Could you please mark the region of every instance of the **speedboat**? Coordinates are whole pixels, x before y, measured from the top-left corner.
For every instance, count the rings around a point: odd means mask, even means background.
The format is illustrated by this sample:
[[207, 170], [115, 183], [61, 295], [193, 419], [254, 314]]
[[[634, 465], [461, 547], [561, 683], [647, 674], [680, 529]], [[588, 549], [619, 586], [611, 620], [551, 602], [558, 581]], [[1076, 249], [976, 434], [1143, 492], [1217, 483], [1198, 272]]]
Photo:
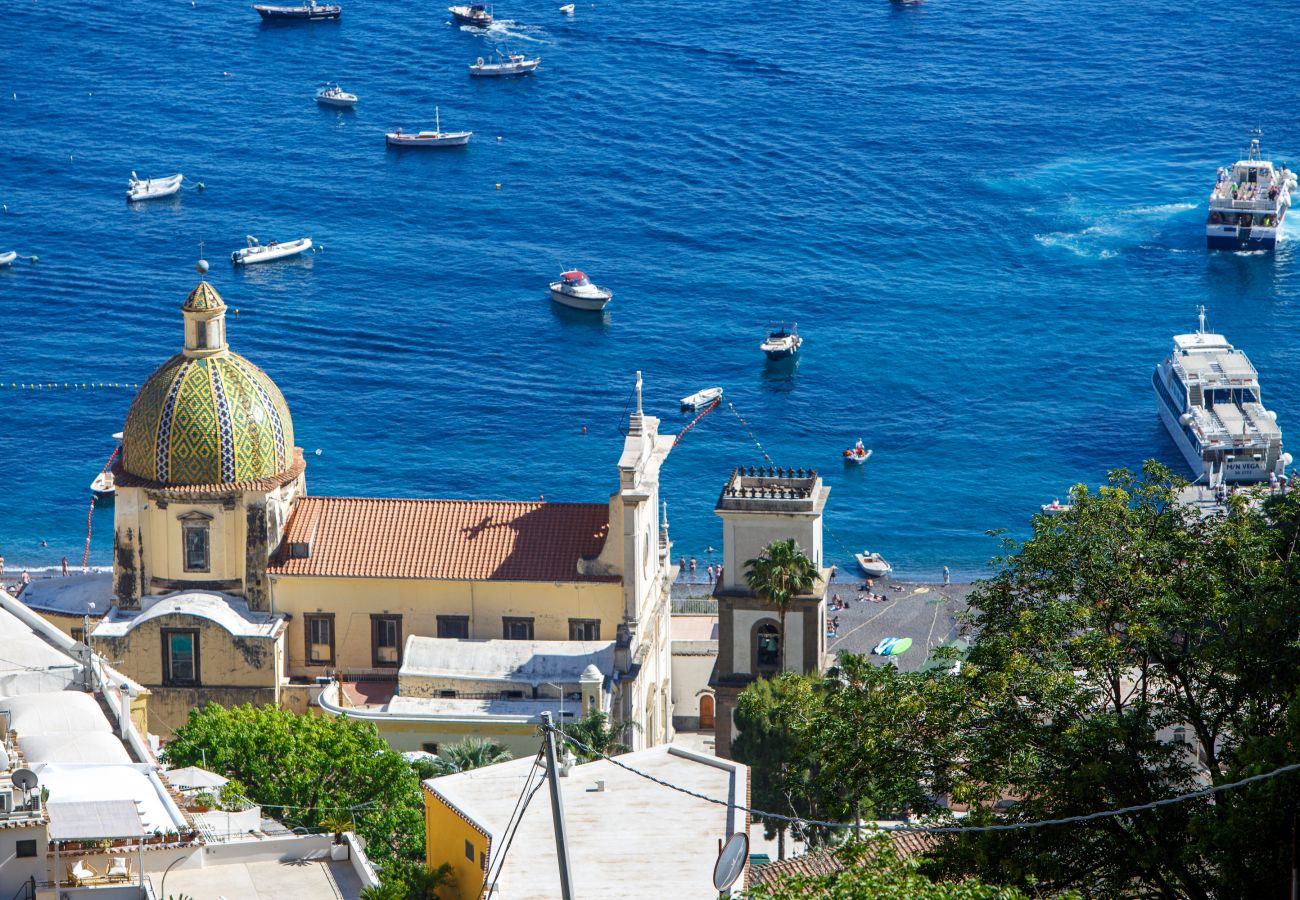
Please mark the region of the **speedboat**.
[[566, 306], [587, 311], [598, 311], [603, 309], [613, 297], [613, 291], [592, 283], [584, 272], [577, 270], [561, 272], [560, 280], [549, 285], [552, 299]]
[[10, 252], [0, 253], [0, 267], [6, 267], [11, 265], [17, 257], [16, 251], [8, 251]]
[[115, 483], [114, 476], [111, 470], [106, 470], [101, 472], [95, 477], [90, 486], [91, 491], [96, 499], [104, 500], [113, 498], [115, 495]]
[[286, 242], [271, 241], [266, 244], [261, 244], [256, 237], [249, 234], [246, 238], [246, 246], [231, 253], [232, 263], [236, 265], [246, 265], [271, 261], [301, 254], [311, 249], [314, 244], [310, 236]]
[[867, 576], [875, 578], [884, 576], [892, 572], [892, 566], [880, 554], [867, 551], [855, 555], [858, 565]]
[[319, 105], [344, 108], [351, 108], [355, 106], [358, 99], [356, 95], [343, 91], [337, 83], [328, 83], [319, 89], [315, 95], [315, 100]]
[[797, 332], [797, 323], [789, 324], [782, 323], [769, 326], [769, 333], [767, 339], [760, 344], [760, 349], [765, 352], [769, 360], [778, 360], [790, 358], [797, 354], [802, 344], [802, 339]]
[[1282, 434], [1277, 422], [1277, 414], [1263, 406], [1258, 372], [1244, 353], [1231, 345], [1224, 336], [1206, 332], [1204, 307], [1198, 309], [1198, 332], [1174, 336], [1174, 345], [1168, 357], [1154, 369], [1152, 379], [1160, 418], [1194, 474], [1194, 481], [1203, 481], [1212, 489], [1229, 482], [1259, 482], [1282, 476], [1293, 458], [1282, 450]]
[[499, 60], [495, 62], [485, 62], [484, 57], [478, 57], [474, 63], [468, 66], [470, 76], [481, 77], [520, 75], [533, 72], [539, 65], [541, 61], [540, 57], [529, 59], [522, 54], [512, 53], [504, 56], [499, 50], [495, 52]]
[[865, 447], [860, 438], [853, 447], [843, 451], [843, 457], [846, 463], [856, 464], [861, 465], [871, 458], [873, 451]]
[[300, 6], [285, 6], [258, 4], [253, 6], [263, 20], [320, 20], [339, 19], [341, 15], [341, 5], [318, 4], [313, 0], [308, 0]]
[[1275, 168], [1271, 160], [1263, 159], [1259, 139], [1260, 132], [1257, 128], [1253, 133], [1246, 158], [1238, 161], [1231, 168], [1219, 167], [1216, 183], [1210, 195], [1206, 229], [1208, 249], [1241, 250], [1273, 250], [1281, 234], [1283, 220], [1289, 209], [1291, 192], [1297, 185], [1297, 176], [1284, 165]]
[[1053, 516], [1068, 512], [1073, 508], [1070, 503], [1062, 504], [1058, 498], [1054, 498], [1054, 500], [1050, 503], [1040, 505], [1040, 510], [1044, 515]]
[[681, 398], [680, 405], [685, 410], [695, 410], [708, 405], [721, 398], [724, 390], [720, 387], [709, 387], [688, 396]]
[[133, 170], [128, 185], [127, 198], [129, 202], [157, 199], [173, 196], [180, 191], [183, 180], [183, 174], [178, 174], [157, 179], [147, 178], [141, 180]]
[[393, 132], [386, 133], [386, 141], [389, 146], [431, 148], [465, 146], [473, 135], [473, 131], [449, 132], [442, 132], [440, 128], [440, 112], [435, 106], [435, 130], [431, 131], [426, 130], [414, 133], [404, 133], [400, 128]]
[[480, 27], [487, 27], [493, 23], [493, 15], [484, 4], [475, 3], [475, 4], [451, 6], [447, 8], [457, 22]]

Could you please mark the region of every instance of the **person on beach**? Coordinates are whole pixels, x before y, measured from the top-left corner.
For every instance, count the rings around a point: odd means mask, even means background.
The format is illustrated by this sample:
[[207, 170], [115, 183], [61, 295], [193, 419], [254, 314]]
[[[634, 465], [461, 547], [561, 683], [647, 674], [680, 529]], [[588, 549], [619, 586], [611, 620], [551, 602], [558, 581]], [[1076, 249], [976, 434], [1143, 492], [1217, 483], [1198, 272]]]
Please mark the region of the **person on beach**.
[[31, 578], [27, 570], [25, 568], [21, 574], [21, 580], [23, 585], [27, 585], [31, 583]]
[[68, 570], [68, 560], [66, 555], [62, 557], [61, 564], [62, 577], [67, 577], [69, 573]]
[[689, 562], [689, 571], [691, 576], [694, 576], [696, 569], [696, 558], [692, 557]]
[[943, 568], [943, 584], [946, 586], [950, 585], [950, 575], [949, 568], [946, 564]]
[[833, 582], [837, 571], [837, 567], [835, 564], [831, 564], [829, 576], [830, 580]]
[[710, 563], [706, 568], [707, 577], [709, 582], [712, 583], [714, 580], [714, 566]]

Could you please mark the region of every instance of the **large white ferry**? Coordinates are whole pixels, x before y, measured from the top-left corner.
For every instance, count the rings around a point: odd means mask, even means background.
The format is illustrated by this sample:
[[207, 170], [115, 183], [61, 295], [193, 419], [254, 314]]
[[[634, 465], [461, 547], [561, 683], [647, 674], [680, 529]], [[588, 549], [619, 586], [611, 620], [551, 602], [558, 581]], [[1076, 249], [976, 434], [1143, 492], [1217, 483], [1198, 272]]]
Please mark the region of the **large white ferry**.
[[1200, 307], [1197, 333], [1174, 336], [1174, 345], [1169, 357], [1157, 366], [1152, 377], [1161, 419], [1197, 478], [1212, 487], [1222, 483], [1265, 481], [1272, 475], [1282, 475], [1292, 457], [1282, 452], [1282, 438], [1275, 413], [1262, 405], [1258, 374], [1245, 354], [1228, 343], [1224, 336], [1206, 332], [1204, 307]]
[[1289, 209], [1291, 191], [1296, 185], [1298, 177], [1283, 164], [1275, 168], [1271, 160], [1261, 158], [1259, 131], [1253, 133], [1246, 158], [1238, 161], [1229, 169], [1220, 166], [1215, 186], [1210, 196], [1206, 231], [1208, 248], [1228, 250], [1273, 250], [1281, 233], [1283, 221]]

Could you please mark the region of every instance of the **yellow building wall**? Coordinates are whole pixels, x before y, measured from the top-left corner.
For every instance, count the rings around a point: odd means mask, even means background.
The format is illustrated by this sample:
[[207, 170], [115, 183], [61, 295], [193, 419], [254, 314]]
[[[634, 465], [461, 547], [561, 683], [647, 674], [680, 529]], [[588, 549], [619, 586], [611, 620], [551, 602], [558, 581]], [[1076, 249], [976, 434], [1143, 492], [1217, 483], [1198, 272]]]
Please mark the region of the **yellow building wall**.
[[[477, 900], [484, 887], [490, 842], [487, 836], [452, 806], [435, 793], [423, 787], [426, 827], [426, 863], [431, 870], [445, 862], [450, 863], [455, 874], [455, 882], [451, 889], [439, 889], [439, 896], [451, 900]], [[472, 848], [474, 859], [470, 861], [466, 852], [467, 845]]]
[[569, 619], [600, 619], [600, 641], [614, 640], [623, 616], [623, 597], [621, 584], [596, 582], [489, 582], [275, 575], [273, 581], [274, 609], [291, 615], [287, 639], [288, 671], [292, 676], [322, 674], [327, 667], [307, 665], [303, 614], [321, 612], [335, 614], [335, 669], [372, 668], [371, 614], [402, 615], [402, 642], [411, 635], [437, 637], [437, 615], [469, 616], [470, 639], [502, 639], [504, 617], [532, 617], [535, 640], [569, 640]]
[[[145, 549], [145, 565], [149, 577], [162, 579], [208, 581], [243, 579], [246, 561], [246, 508], [241, 496], [232, 510], [225, 509], [221, 503], [187, 503], [170, 501], [164, 509], [154, 502], [141, 511], [143, 532], [148, 543]], [[209, 524], [209, 569], [206, 573], [185, 571], [183, 553], [182, 516], [193, 511], [212, 517]]]

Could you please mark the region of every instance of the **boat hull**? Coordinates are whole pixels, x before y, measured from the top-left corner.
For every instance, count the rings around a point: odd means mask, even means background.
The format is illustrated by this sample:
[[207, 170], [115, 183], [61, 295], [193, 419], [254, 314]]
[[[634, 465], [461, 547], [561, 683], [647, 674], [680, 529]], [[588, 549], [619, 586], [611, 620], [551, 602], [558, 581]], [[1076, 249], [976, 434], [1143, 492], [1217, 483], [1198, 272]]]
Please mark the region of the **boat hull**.
[[1278, 241], [1278, 229], [1261, 227], [1247, 228], [1230, 225], [1207, 225], [1207, 250], [1239, 251], [1273, 251]]
[[797, 348], [786, 348], [777, 350], [764, 350], [767, 359], [774, 361], [789, 359], [795, 356], [798, 352]]
[[865, 558], [863, 554], [856, 554], [855, 557], [859, 567], [867, 576], [874, 578], [883, 577], [893, 571], [892, 568], [885, 560], [869, 560]]
[[612, 294], [600, 297], [579, 297], [551, 287], [550, 292], [552, 300], [565, 306], [575, 309], [587, 311], [602, 311], [612, 299]]
[[[1158, 384], [1160, 368], [1153, 377], [1158, 412], [1167, 432], [1183, 456], [1196, 481], [1210, 476], [1211, 464], [1206, 461], [1199, 444], [1190, 437], [1178, 417], [1161, 396]], [[1267, 481], [1271, 470], [1266, 455], [1259, 462], [1235, 460], [1231, 462], [1224, 462], [1221, 480], [1226, 483], [1251, 483]]]
[[492, 16], [484, 17], [474, 17], [452, 12], [453, 17], [456, 23], [478, 27], [485, 28], [491, 25], [493, 21]]
[[11, 266], [17, 256], [16, 250], [4, 253], [0, 253], [0, 267], [6, 267]]
[[536, 70], [540, 64], [540, 60], [516, 65], [501, 65], [487, 64], [480, 66], [473, 64], [469, 65], [468, 69], [471, 77], [504, 77], [524, 75], [529, 74]]
[[336, 20], [341, 18], [341, 9], [337, 7], [310, 9], [276, 9], [254, 6], [256, 10], [264, 21], [313, 21]]
[[328, 107], [350, 109], [356, 106], [357, 101], [355, 98], [351, 99], [340, 99], [324, 97], [317, 97], [315, 102], [319, 105]]
[[473, 132], [434, 138], [428, 138], [422, 139], [404, 136], [386, 135], [386, 142], [389, 147], [428, 149], [455, 147], [461, 147], [466, 146]]

